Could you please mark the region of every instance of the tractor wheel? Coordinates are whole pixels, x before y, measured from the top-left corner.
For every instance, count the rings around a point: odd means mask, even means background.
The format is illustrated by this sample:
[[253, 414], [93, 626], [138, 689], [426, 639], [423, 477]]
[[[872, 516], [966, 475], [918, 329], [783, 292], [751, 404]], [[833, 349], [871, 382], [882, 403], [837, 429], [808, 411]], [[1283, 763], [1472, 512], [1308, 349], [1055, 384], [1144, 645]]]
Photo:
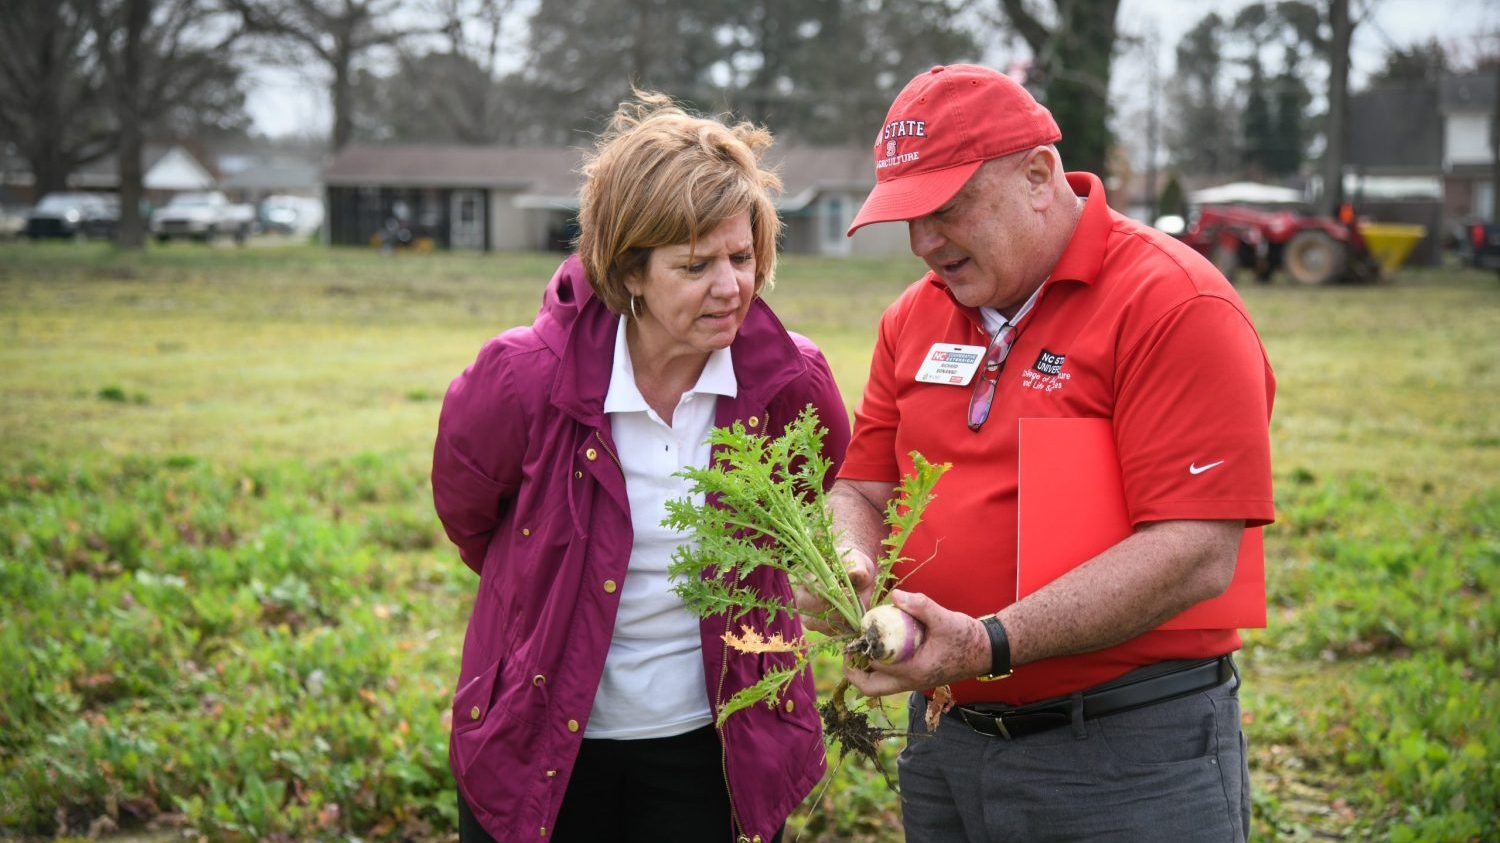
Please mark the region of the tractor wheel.
[[1325, 284], [1340, 277], [1345, 269], [1346, 255], [1344, 245], [1323, 230], [1309, 229], [1297, 233], [1287, 241], [1283, 255], [1283, 266], [1288, 276], [1297, 283], [1308, 285]]

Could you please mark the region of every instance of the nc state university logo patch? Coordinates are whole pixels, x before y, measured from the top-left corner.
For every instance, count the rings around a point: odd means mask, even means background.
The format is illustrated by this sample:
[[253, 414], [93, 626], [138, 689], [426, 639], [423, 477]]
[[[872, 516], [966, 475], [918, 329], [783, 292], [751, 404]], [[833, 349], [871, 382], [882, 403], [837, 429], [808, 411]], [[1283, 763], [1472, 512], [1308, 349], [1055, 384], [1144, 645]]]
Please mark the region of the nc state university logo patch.
[[1038, 372], [1048, 375], [1057, 375], [1061, 373], [1065, 359], [1065, 355], [1055, 354], [1044, 349], [1040, 353], [1033, 367]]
[[1071, 373], [1063, 371], [1067, 355], [1054, 353], [1043, 349], [1032, 366], [1022, 372], [1021, 381], [1023, 387], [1047, 393], [1061, 389], [1071, 378]]

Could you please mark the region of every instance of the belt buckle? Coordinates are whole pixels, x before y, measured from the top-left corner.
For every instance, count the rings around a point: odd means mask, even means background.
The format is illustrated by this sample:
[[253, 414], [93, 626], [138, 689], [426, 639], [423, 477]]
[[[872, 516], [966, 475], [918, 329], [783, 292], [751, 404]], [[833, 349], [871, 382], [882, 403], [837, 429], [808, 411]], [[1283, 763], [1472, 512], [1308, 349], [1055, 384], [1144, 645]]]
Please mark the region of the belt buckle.
[[[959, 708], [961, 718], [969, 728], [988, 737], [999, 737], [1008, 740], [1015, 740], [1004, 720], [1004, 714], [992, 714], [972, 709]], [[978, 724], [992, 725], [995, 731], [980, 728]]]
[[992, 718], [1000, 734], [999, 736], [1007, 740], [1014, 740], [1004, 721], [1004, 715], [993, 715]]

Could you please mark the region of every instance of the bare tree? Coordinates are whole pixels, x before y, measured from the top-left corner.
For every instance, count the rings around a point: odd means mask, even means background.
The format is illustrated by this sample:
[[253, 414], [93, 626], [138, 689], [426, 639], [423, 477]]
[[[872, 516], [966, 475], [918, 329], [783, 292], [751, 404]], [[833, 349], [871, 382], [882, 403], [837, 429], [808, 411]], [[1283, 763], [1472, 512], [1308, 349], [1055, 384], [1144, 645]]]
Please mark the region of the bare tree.
[[192, 102], [212, 87], [235, 83], [239, 72], [230, 60], [230, 47], [241, 33], [211, 0], [92, 0], [86, 4], [99, 63], [104, 70], [104, 86], [116, 119], [121, 215], [115, 241], [122, 248], [141, 248], [145, 233], [139, 207], [143, 194], [143, 148], [147, 134], [173, 109]]
[[[726, 111], [768, 125], [782, 138], [803, 143], [865, 143], [903, 83], [934, 64], [973, 59], [980, 51], [963, 13], [965, 0], [724, 0], [582, 0], [538, 4], [525, 25], [526, 43], [508, 45], [519, 4], [511, 0], [418, 0], [409, 17], [434, 23], [433, 33], [401, 44], [394, 72], [357, 73], [355, 137], [388, 140], [438, 140], [467, 143], [584, 143], [634, 85], [671, 94], [697, 110]], [[502, 67], [506, 49], [526, 57], [515, 69]]]
[[356, 70], [352, 84], [352, 140], [484, 144], [513, 141], [509, 126], [515, 120], [514, 86], [502, 78], [501, 57], [511, 33], [522, 30], [513, 11], [515, 0], [424, 0], [412, 9], [413, 17], [434, 22], [434, 28], [394, 46], [395, 66], [378, 70], [367, 66]]
[[585, 142], [634, 86], [663, 91], [702, 108], [721, 100], [723, 91], [710, 78], [711, 69], [729, 49], [715, 39], [727, 20], [723, 0], [575, 0], [571, 2], [541, 3], [530, 19], [527, 65], [507, 81], [508, 105], [518, 115], [510, 132], [518, 142], [575, 144]]
[[431, 30], [401, 28], [395, 16], [406, 4], [406, 0], [224, 0], [225, 4], [239, 13], [250, 31], [291, 46], [325, 65], [332, 74], [330, 93], [334, 116], [332, 146], [336, 152], [351, 139], [354, 125], [353, 107], [354, 73], [358, 62], [373, 49], [394, 45], [413, 35], [431, 34]]
[[440, 22], [439, 29], [445, 42], [444, 51], [418, 56], [402, 55], [402, 74], [418, 77], [421, 83], [419, 96], [445, 126], [452, 137], [467, 143], [495, 142], [501, 133], [498, 118], [501, 111], [498, 62], [505, 25], [515, 4], [513, 0], [428, 0], [428, 11]]
[[64, 188], [72, 171], [113, 151], [115, 137], [112, 114], [104, 105], [102, 70], [93, 52], [90, 22], [79, 0], [12, 0], [0, 18], [0, 138], [13, 141], [30, 166], [36, 198]]
[[733, 46], [726, 63], [742, 70], [724, 95], [737, 112], [770, 125], [780, 137], [813, 144], [852, 143], [863, 145], [880, 126], [892, 100], [911, 77], [935, 65], [974, 59], [980, 47], [960, 16], [962, 4], [953, 0], [887, 0], [879, 5], [859, 0], [742, 0], [726, 8]]
[[466, 56], [481, 68], [487, 79], [494, 80], [498, 75], [498, 62], [505, 25], [511, 17], [516, 0], [428, 0], [441, 22], [440, 30], [446, 38], [449, 54]]
[[1180, 39], [1175, 48], [1176, 70], [1168, 84], [1173, 118], [1167, 129], [1167, 142], [1175, 165], [1180, 171], [1197, 175], [1224, 173], [1231, 167], [1233, 156], [1233, 134], [1239, 123], [1240, 115], [1225, 92], [1226, 75], [1225, 40], [1228, 26], [1216, 12], [1209, 12]]
[[401, 52], [391, 73], [383, 76], [366, 70], [357, 71], [353, 94], [355, 109], [352, 139], [358, 141], [436, 142], [470, 144], [496, 143], [502, 141], [501, 88], [486, 77], [482, 68], [467, 56], [443, 51], [413, 53]]
[[1109, 113], [1108, 100], [1112, 55], [1117, 34], [1116, 19], [1120, 0], [1054, 0], [1055, 23], [1049, 25], [1023, 0], [999, 0], [1003, 12], [1034, 54], [1033, 71], [1045, 87], [1045, 101], [1063, 131], [1062, 148], [1070, 165], [1103, 175], [1106, 171], [1111, 139], [1107, 123]]

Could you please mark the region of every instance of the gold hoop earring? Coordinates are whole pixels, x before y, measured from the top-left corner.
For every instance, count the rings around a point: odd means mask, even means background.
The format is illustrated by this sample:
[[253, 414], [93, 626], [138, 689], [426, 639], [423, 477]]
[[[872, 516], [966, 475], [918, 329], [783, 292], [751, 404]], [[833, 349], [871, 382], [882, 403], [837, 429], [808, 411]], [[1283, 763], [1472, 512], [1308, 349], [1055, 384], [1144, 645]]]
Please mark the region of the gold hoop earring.
[[634, 294], [630, 296], [629, 303], [632, 319], [635, 321], [639, 321], [639, 316], [637, 308], [637, 298]]

